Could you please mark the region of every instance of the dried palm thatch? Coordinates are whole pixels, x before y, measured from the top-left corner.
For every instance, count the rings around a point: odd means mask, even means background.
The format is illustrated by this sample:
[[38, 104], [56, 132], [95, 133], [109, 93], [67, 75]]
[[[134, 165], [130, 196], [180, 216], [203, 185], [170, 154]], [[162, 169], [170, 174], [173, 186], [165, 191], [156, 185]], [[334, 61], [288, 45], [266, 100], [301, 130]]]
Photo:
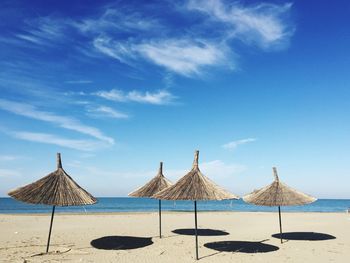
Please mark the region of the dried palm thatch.
[[275, 179], [273, 183], [261, 189], [253, 191], [253, 192], [243, 197], [243, 200], [248, 203], [263, 206], [278, 206], [279, 217], [280, 233], [281, 243], [283, 243], [282, 236], [281, 206], [285, 206], [302, 205], [312, 203], [318, 199], [298, 191], [288, 186], [280, 181], [278, 176], [276, 167], [273, 167], [273, 174]]
[[55, 206], [73, 206], [94, 204], [98, 201], [94, 197], [81, 187], [63, 170], [60, 153], [57, 153], [57, 170], [42, 178], [35, 182], [11, 191], [8, 194], [15, 199], [24, 202], [34, 204], [40, 204], [51, 205], [53, 206], [48, 240], [46, 252], [47, 254], [49, 247], [50, 239], [53, 219], [55, 210]]
[[167, 188], [173, 184], [163, 175], [163, 162], [160, 162], [160, 165], [158, 173], [155, 177], [143, 186], [128, 194], [129, 196], [136, 197], [151, 197], [162, 190], [163, 190]]
[[191, 171], [181, 178], [178, 182], [171, 186], [154, 195], [154, 198], [169, 200], [190, 200], [194, 201], [195, 223], [195, 233], [196, 255], [196, 259], [199, 260], [198, 253], [198, 246], [197, 223], [197, 200], [216, 200], [235, 199], [239, 199], [239, 197], [229, 192], [218, 186], [208, 178], [202, 174], [199, 168], [198, 163], [199, 151], [196, 151], [194, 160], [193, 165]]
[[70, 206], [87, 205], [96, 203], [96, 199], [90, 194], [82, 188], [63, 170], [60, 155], [58, 152], [57, 157], [57, 170], [37, 181], [9, 192], [8, 194], [12, 197], [20, 201], [33, 204], [42, 204], [60, 206]]
[[[128, 194], [129, 196], [136, 197], [152, 197], [152, 196], [160, 191], [165, 189], [172, 185], [172, 184], [163, 174], [163, 162], [160, 162], [160, 165], [158, 173], [154, 178], [143, 186]], [[161, 200], [159, 200], [159, 235], [160, 239], [162, 237], [161, 230]]]
[[255, 191], [243, 197], [243, 201], [257, 205], [264, 206], [285, 206], [302, 205], [314, 202], [317, 199], [313, 197], [298, 191], [288, 186], [280, 181], [277, 173], [277, 169], [273, 166], [273, 171], [275, 179], [273, 183], [261, 189]]
[[153, 196], [155, 198], [167, 200], [190, 200], [194, 201], [199, 200], [216, 200], [235, 199], [239, 199], [238, 196], [231, 193], [220, 187], [213, 182], [208, 178], [202, 174], [200, 170], [198, 165], [198, 161], [199, 151], [196, 151], [194, 160], [193, 165], [191, 171], [184, 176], [180, 179], [173, 185], [162, 191], [158, 193]]

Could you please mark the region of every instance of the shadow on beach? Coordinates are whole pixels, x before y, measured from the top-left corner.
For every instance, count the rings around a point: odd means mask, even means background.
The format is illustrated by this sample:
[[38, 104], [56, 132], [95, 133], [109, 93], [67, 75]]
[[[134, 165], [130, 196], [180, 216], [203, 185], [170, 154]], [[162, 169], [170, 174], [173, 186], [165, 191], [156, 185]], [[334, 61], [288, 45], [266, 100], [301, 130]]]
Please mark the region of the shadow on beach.
[[[282, 238], [282, 239], [291, 240], [295, 240], [314, 241], [319, 241], [335, 239], [337, 238], [335, 236], [323, 233], [311, 232], [288, 232], [286, 233], [282, 233]], [[279, 233], [275, 234], [273, 234], [272, 237], [280, 239], [281, 238], [281, 234]]]
[[[197, 229], [197, 235], [200, 236], [218, 236], [229, 235], [229, 233], [221, 230], [209, 229]], [[195, 229], [191, 229], [177, 229], [172, 231], [173, 233], [181, 235], [195, 235]]]
[[260, 242], [238, 241], [221, 241], [217, 242], [213, 242], [204, 244], [205, 247], [211, 249], [216, 250], [222, 252], [231, 252], [250, 253], [263, 253], [275, 251], [279, 249], [279, 247], [267, 244]]
[[122, 250], [135, 249], [145, 247], [153, 244], [152, 238], [144, 237], [121, 236], [106, 236], [96, 239], [95, 239], [90, 242], [91, 246], [98, 249], [113, 250]]

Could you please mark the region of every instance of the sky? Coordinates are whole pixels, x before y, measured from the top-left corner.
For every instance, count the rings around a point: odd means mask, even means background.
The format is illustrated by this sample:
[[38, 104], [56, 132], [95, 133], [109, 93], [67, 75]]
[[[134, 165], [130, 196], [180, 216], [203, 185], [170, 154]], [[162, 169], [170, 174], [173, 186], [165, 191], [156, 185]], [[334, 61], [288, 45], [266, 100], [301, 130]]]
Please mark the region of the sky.
[[33, 182], [56, 169], [56, 153], [61, 152], [64, 169], [84, 188], [95, 196], [124, 196], [156, 175], [160, 161], [164, 161], [164, 175], [174, 182], [190, 170], [195, 150], [200, 150], [200, 170], [219, 185], [241, 196], [268, 184], [273, 180], [272, 167], [276, 165], [281, 180], [294, 188], [320, 198], [350, 198], [350, 139], [350, 51], [350, 2], [346, 0], [336, 1], [253, 1], [201, 0], [115, 1], [30, 1], [2, 0], [0, 7], [0, 196], [6, 196], [9, 190]]

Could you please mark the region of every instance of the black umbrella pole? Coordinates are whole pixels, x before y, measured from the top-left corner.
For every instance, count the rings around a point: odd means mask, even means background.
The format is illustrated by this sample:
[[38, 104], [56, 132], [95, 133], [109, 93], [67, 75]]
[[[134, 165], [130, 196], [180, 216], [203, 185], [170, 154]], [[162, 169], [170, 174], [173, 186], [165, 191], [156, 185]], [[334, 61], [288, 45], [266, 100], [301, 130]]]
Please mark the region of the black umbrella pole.
[[49, 250], [50, 240], [51, 234], [53, 221], [55, 209], [55, 206], [53, 206], [52, 211], [50, 226], [48, 238], [46, 252], [47, 254]]
[[194, 201], [195, 215], [195, 234], [196, 250], [196, 260], [198, 260], [199, 259], [198, 254], [198, 242], [197, 227], [197, 203], [198, 202]]
[[159, 200], [159, 237], [162, 238], [161, 229], [161, 200]]
[[280, 206], [278, 206], [279, 216], [279, 221], [280, 231], [280, 235], [281, 245], [283, 243], [282, 236], [282, 226], [281, 215], [281, 211]]

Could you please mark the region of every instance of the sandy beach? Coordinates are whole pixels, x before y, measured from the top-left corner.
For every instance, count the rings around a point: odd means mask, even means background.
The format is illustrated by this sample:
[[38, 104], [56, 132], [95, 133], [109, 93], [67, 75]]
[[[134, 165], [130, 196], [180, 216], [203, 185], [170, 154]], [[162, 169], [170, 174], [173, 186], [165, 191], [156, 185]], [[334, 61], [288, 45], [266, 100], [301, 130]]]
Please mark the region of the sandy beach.
[[[50, 215], [0, 215], [0, 262], [195, 262], [195, 256], [194, 237], [191, 232], [194, 222], [193, 212], [164, 212], [163, 217], [163, 239], [158, 238], [158, 213], [76, 214], [59, 214], [55, 215], [51, 242], [50, 253], [45, 255], [35, 255], [45, 251], [47, 239]], [[278, 238], [271, 236], [279, 231], [277, 213], [246, 212], [199, 212], [198, 217], [199, 231], [199, 252], [200, 262], [347, 262], [350, 257], [350, 215], [345, 213], [283, 213], [283, 231], [289, 234], [288, 239], [282, 245]], [[296, 232], [307, 232], [303, 234], [296, 234]]]

